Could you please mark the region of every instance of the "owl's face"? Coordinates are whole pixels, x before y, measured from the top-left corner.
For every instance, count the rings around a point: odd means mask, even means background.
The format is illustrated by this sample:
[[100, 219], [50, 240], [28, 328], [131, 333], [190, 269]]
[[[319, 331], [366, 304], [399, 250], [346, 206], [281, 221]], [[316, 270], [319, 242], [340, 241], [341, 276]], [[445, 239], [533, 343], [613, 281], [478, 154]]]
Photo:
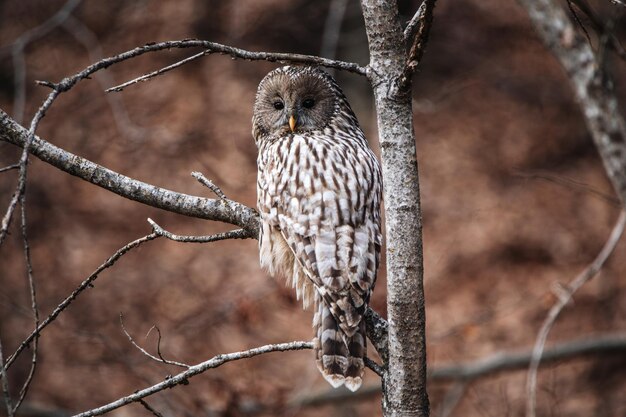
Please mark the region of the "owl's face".
[[301, 133], [322, 129], [328, 125], [335, 113], [337, 96], [325, 73], [314, 68], [284, 67], [269, 73], [259, 85], [254, 109], [253, 132], [255, 138], [268, 135], [280, 137], [290, 133]]

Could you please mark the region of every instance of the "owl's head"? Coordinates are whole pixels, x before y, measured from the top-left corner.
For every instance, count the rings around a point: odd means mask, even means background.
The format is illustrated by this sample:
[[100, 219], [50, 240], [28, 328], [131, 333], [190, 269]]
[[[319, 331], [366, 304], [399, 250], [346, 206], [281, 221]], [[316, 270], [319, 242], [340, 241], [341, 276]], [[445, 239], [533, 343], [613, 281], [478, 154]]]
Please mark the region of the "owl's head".
[[301, 133], [323, 129], [328, 125], [339, 111], [340, 100], [343, 95], [335, 82], [329, 74], [315, 67], [301, 67], [285, 66], [270, 72], [259, 84], [254, 107], [253, 126], [253, 135], [257, 141], [261, 138], [269, 135], [278, 137], [293, 133]]

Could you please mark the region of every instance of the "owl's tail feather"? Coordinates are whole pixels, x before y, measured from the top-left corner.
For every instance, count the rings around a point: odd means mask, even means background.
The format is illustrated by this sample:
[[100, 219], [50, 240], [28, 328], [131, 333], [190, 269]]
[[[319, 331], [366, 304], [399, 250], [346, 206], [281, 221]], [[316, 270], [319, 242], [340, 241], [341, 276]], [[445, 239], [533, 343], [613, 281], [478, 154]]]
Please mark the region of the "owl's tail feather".
[[334, 388], [344, 385], [353, 392], [361, 386], [364, 369], [364, 359], [366, 347], [365, 334], [365, 324], [362, 320], [358, 329], [352, 336], [348, 336], [341, 330], [326, 303], [316, 295], [317, 310], [314, 317], [313, 326], [315, 330], [314, 349], [316, 357], [316, 364], [322, 375]]

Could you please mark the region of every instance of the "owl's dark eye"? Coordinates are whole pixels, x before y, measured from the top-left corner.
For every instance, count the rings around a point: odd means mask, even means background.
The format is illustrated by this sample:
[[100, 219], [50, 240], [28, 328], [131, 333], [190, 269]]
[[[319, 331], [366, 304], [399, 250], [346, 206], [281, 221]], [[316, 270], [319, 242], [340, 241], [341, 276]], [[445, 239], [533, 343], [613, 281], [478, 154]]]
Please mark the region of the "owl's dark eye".
[[305, 99], [302, 104], [305, 108], [309, 109], [313, 107], [315, 103], [315, 100], [311, 98], [307, 99]]
[[277, 110], [282, 110], [284, 107], [284, 103], [282, 101], [278, 100], [273, 103], [273, 107]]

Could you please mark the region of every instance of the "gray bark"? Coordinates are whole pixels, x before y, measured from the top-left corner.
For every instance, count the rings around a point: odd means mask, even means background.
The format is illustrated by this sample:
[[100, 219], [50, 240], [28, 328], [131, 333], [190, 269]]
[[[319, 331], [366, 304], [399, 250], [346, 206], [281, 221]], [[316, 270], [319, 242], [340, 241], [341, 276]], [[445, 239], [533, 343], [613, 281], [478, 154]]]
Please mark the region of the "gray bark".
[[386, 224], [387, 284], [387, 313], [389, 325], [388, 360], [384, 383], [383, 411], [386, 417], [429, 416], [429, 404], [426, 388], [425, 310], [424, 306], [423, 275], [422, 226], [418, 171], [412, 113], [410, 83], [405, 83], [406, 89], [398, 88], [406, 69], [405, 40], [398, 16], [396, 2], [361, 0], [370, 50], [369, 77], [373, 86], [377, 111], [377, 119], [383, 169]]
[[566, 71], [590, 133], [602, 159], [607, 174], [621, 201], [622, 205], [626, 208], [626, 124], [619, 112], [619, 107], [610, 78], [603, 71], [601, 57], [597, 57], [588, 42], [576, 29], [559, 3], [554, 0], [517, 0], [525, 8], [532, 22], [544, 43], [555, 56]]

